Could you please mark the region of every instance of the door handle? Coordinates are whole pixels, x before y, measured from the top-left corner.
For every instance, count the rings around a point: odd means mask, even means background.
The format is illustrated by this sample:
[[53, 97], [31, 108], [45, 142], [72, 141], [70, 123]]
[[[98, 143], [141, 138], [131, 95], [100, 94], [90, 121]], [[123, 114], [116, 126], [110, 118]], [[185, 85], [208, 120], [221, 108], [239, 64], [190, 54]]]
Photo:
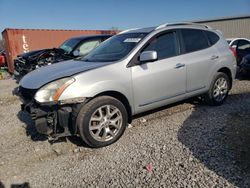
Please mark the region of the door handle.
[[219, 58], [219, 56], [213, 55], [213, 57], [212, 55], [210, 59], [212, 60], [215, 60]]
[[178, 62], [175, 66], [175, 69], [178, 69], [185, 66], [185, 64], [179, 63]]

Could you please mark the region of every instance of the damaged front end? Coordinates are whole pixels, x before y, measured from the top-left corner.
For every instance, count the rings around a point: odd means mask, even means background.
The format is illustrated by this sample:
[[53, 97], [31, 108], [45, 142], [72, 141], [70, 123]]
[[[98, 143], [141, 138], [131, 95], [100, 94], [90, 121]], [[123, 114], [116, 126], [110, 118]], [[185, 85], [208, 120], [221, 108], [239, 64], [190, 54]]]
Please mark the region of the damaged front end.
[[78, 112], [79, 107], [80, 109], [79, 104], [65, 105], [57, 105], [59, 104], [48, 106], [44, 106], [40, 105], [35, 102], [31, 102], [26, 104], [25, 103], [21, 105], [21, 107], [22, 111], [27, 112], [31, 117], [34, 123], [36, 129], [38, 133], [48, 136], [49, 140], [56, 140], [61, 137], [72, 136], [70, 135], [75, 135], [77, 134], [77, 130], [75, 122]]
[[[19, 86], [19, 90], [18, 93], [20, 97], [22, 102], [21, 106], [21, 110], [29, 114], [33, 121], [36, 128], [37, 132], [42, 134], [47, 135], [50, 141], [56, 140], [61, 137], [71, 136], [77, 134], [76, 119], [80, 108], [83, 104], [86, 98], [78, 98], [73, 100], [44, 102], [41, 103], [36, 100], [35, 97], [38, 92], [38, 95], [40, 90], [23, 88], [22, 86]], [[63, 87], [66, 85], [60, 85], [59, 90]]]
[[33, 51], [20, 55], [18, 55], [16, 59], [14, 61], [15, 71], [14, 73], [17, 79], [18, 77], [19, 79], [28, 73], [38, 68], [48, 65], [65, 60], [68, 60], [73, 58], [73, 57], [67, 54], [66, 54], [64, 50], [59, 48], [54, 48], [52, 49], [45, 49], [41, 50]]

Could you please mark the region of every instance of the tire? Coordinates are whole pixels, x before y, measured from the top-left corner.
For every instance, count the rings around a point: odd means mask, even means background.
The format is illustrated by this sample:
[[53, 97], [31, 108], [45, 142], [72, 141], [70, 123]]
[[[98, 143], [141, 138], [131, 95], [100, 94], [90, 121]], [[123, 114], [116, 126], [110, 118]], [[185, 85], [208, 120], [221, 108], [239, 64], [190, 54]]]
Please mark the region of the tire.
[[128, 117], [126, 109], [124, 105], [120, 101], [115, 98], [108, 96], [100, 96], [91, 100], [87, 103], [81, 108], [76, 121], [79, 132], [81, 137], [86, 144], [91, 147], [96, 148], [104, 147], [114, 143], [122, 136], [127, 126], [128, 121]]
[[[222, 105], [228, 96], [230, 85], [230, 83], [228, 75], [222, 72], [217, 72], [210, 86], [209, 91], [205, 94], [204, 98], [206, 103], [207, 103], [212, 106], [217, 106]], [[220, 83], [224, 83], [222, 84], [220, 86]], [[219, 88], [218, 86], [219, 83]], [[225, 84], [227, 85], [222, 85]]]

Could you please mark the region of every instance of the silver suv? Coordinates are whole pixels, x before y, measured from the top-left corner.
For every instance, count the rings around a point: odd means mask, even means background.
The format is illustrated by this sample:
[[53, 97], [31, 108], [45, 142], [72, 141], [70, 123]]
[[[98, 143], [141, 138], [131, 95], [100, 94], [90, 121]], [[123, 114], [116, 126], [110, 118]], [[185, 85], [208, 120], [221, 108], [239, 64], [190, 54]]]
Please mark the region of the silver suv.
[[177, 24], [165, 24], [160, 26], [140, 29], [133, 29], [122, 32], [112, 37], [103, 43], [84, 58], [67, 61], [38, 69], [25, 76], [20, 83], [19, 92], [23, 101], [22, 109], [28, 112], [34, 120], [37, 131], [43, 134], [49, 135], [49, 139], [56, 139], [63, 136], [78, 135], [91, 147], [102, 147], [113, 143], [121, 137], [125, 130], [127, 124], [131, 122], [134, 115], [191, 97], [202, 96], [211, 105], [220, 105], [225, 101], [232, 86], [232, 82], [236, 72], [236, 60], [227, 43], [221, 33], [207, 26], [184, 23]]

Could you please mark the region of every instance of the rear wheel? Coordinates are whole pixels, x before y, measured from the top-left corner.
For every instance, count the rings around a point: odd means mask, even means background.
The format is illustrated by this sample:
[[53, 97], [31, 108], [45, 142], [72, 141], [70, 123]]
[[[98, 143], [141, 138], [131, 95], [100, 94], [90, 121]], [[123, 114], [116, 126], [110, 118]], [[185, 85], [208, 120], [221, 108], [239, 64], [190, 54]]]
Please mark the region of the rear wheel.
[[82, 107], [77, 118], [77, 124], [81, 137], [89, 146], [97, 148], [106, 146], [111, 144], [117, 141], [121, 137], [124, 132], [126, 128], [128, 119], [127, 116], [127, 112], [123, 104], [118, 100], [112, 97], [108, 96], [100, 96], [90, 101]]
[[205, 101], [210, 105], [217, 106], [223, 104], [227, 97], [229, 92], [230, 84], [229, 78], [225, 73], [219, 72], [215, 75], [215, 76], [213, 81], [208, 92], [205, 95]]

